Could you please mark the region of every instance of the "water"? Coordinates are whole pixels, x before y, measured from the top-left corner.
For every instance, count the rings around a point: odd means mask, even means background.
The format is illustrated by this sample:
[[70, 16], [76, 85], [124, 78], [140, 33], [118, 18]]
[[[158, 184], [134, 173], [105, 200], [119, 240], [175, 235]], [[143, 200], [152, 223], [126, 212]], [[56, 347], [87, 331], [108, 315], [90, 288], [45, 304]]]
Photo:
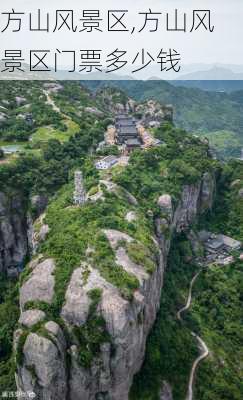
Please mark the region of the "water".
[[9, 145], [5, 146], [1, 146], [1, 148], [4, 152], [6, 154], [10, 154], [15, 153], [21, 150], [22, 146], [20, 145]]

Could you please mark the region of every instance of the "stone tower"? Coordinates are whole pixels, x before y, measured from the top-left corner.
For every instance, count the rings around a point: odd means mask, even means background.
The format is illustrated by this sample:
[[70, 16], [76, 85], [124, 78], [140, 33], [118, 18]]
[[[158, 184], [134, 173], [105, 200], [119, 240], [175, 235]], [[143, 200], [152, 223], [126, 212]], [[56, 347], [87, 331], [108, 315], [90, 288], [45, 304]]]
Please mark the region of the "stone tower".
[[86, 199], [86, 194], [84, 186], [83, 177], [82, 172], [78, 170], [74, 172], [74, 185], [75, 187], [73, 196], [74, 204], [78, 205], [82, 205], [85, 203]]

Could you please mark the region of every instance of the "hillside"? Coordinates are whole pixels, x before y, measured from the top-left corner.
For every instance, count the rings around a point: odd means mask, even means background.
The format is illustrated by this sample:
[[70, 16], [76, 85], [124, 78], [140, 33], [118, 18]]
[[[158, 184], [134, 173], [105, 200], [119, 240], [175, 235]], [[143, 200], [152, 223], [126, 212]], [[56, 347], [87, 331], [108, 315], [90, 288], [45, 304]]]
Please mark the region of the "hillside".
[[242, 108], [242, 97], [241, 92], [224, 93], [202, 90], [195, 88], [175, 86], [167, 81], [151, 81], [142, 82], [138, 81], [88, 82], [84, 83], [91, 88], [96, 89], [105, 85], [118, 87], [124, 90], [133, 98], [139, 101], [143, 101], [149, 99], [155, 99], [163, 104], [173, 104], [175, 123], [180, 127], [188, 131], [201, 135], [205, 135], [209, 134], [209, 137], [213, 136], [214, 132], [221, 132], [222, 140], [223, 141], [225, 131], [231, 132], [232, 135], [236, 134], [237, 142], [233, 147], [233, 154], [232, 147], [228, 146], [227, 137], [225, 141], [223, 152], [219, 152], [220, 156], [239, 156], [239, 151], [242, 144], [243, 117]]
[[[54, 399], [69, 390], [70, 396], [76, 400], [78, 392], [81, 399], [100, 390], [100, 386], [117, 399], [126, 397], [133, 375], [141, 365], [147, 333], [154, 320], [159, 302], [166, 252], [176, 224], [178, 231], [192, 222], [199, 210], [207, 207], [208, 198], [201, 198], [201, 186], [206, 172], [213, 173], [219, 166], [207, 156], [207, 145], [171, 126], [157, 128], [156, 135], [163, 140], [164, 144], [146, 152], [139, 150], [131, 155], [129, 167], [120, 170], [115, 169], [112, 177], [99, 176], [89, 156], [81, 165], [85, 179], [85, 187], [90, 200], [82, 207], [74, 206], [72, 201], [73, 185], [73, 174], [69, 175], [68, 182], [51, 200], [44, 217], [35, 221], [34, 228], [39, 233], [43, 225], [48, 227], [47, 234], [39, 244], [38, 252], [22, 274], [19, 297], [22, 312], [19, 327], [15, 333], [17, 350], [18, 387], [26, 391], [26, 379], [32, 382], [30, 387], [44, 400], [47, 395]], [[110, 372], [104, 364], [106, 380], [93, 376], [93, 392], [69, 380], [70, 367], [64, 362], [67, 345], [74, 352], [70, 359], [76, 374], [81, 374], [88, 384], [92, 369], [103, 361], [105, 347], [113, 368]], [[14, 387], [12, 371], [14, 364], [10, 345], [2, 357], [2, 373], [1, 388]], [[8, 320], [6, 310], [16, 306], [10, 303], [9, 295], [3, 301], [1, 310], [4, 330], [11, 337], [14, 324]], [[178, 211], [170, 215], [171, 211], [164, 209], [162, 196], [159, 204], [157, 199], [166, 192]], [[49, 365], [50, 384], [46, 379], [37, 365]], [[23, 173], [21, 187], [25, 187], [30, 170], [35, 173], [32, 168]], [[126, 366], [132, 351], [134, 356], [128, 375]], [[193, 207], [188, 211], [184, 198], [188, 196]], [[122, 389], [117, 387], [116, 378], [118, 374], [122, 380]], [[141, 339], [133, 348], [133, 340], [139, 332]], [[126, 346], [119, 347], [119, 340], [125, 335]], [[108, 308], [111, 295], [114, 300], [114, 310]], [[131, 321], [126, 320], [126, 309], [131, 311]], [[81, 291], [75, 301], [72, 290]], [[74, 288], [77, 279], [81, 279], [83, 284]], [[6, 335], [2, 334], [2, 345], [6, 345]], [[81, 311], [78, 298], [84, 301]], [[66, 148], [65, 142], [56, 155]], [[61, 338], [64, 333], [66, 343], [65, 347]], [[47, 352], [40, 351], [43, 345], [47, 347]], [[48, 281], [43, 280], [43, 274], [49, 276]], [[168, 223], [164, 223], [168, 211]], [[54, 339], [53, 335], [58, 334], [59, 339]], [[97, 190], [102, 197], [96, 197]], [[131, 221], [128, 214], [134, 214]], [[157, 234], [154, 225], [155, 219], [157, 227]], [[109, 346], [113, 346], [113, 351], [108, 350]], [[55, 346], [60, 349], [57, 355]], [[178, 153], [178, 142], [181, 149]], [[117, 311], [120, 316], [117, 320]], [[43, 382], [40, 386], [39, 379]]]
[[[241, 400], [243, 391], [242, 380], [243, 375], [242, 360], [242, 343], [243, 269], [242, 261], [236, 258], [235, 262], [224, 266], [211, 265], [202, 271], [197, 280], [193, 290], [192, 306], [185, 315], [185, 320], [182, 324], [176, 317], [176, 313], [185, 302], [190, 281], [200, 269], [193, 257], [192, 242], [188, 241], [188, 237], [182, 236], [176, 240], [176, 246], [171, 248], [167, 272], [165, 277], [164, 294], [161, 299], [161, 305], [157, 320], [148, 341], [147, 351], [144, 366], [136, 378], [131, 393], [131, 400], [155, 400], [162, 382], [168, 382], [173, 394], [173, 400], [181, 400], [185, 398], [191, 365], [198, 353], [195, 342], [190, 333], [191, 329], [197, 332], [206, 343], [209, 349], [209, 356], [200, 365], [196, 380], [194, 398], [198, 400]], [[243, 166], [242, 162], [235, 161], [225, 166], [218, 181], [218, 193], [213, 211], [201, 219], [199, 224], [193, 229], [206, 229], [216, 232], [221, 232], [242, 240], [243, 236], [242, 231], [242, 197], [241, 197]]]
[[[36, 82], [32, 84], [19, 81], [9, 88], [7, 82], [1, 82], [0, 109], [0, 146], [8, 146], [13, 143], [18, 146], [19, 151], [38, 152], [44, 143], [51, 138], [65, 141], [79, 130], [80, 118], [91, 123], [104, 112], [110, 114], [102, 96], [94, 97], [92, 93], [86, 89], [80, 90], [80, 82], [64, 82], [60, 83]], [[175, 124], [186, 130], [203, 136], [207, 134], [213, 146], [218, 150], [218, 155], [223, 158], [235, 157], [239, 155], [242, 144], [243, 115], [242, 110], [242, 94], [241, 90], [231, 93], [209, 92], [194, 88], [176, 86], [164, 81], [151, 81], [146, 82], [130, 81], [85, 81], [81, 83], [92, 90], [98, 90], [108, 86], [118, 88], [126, 93], [125, 97], [129, 96], [139, 102], [153, 99], [163, 104], [173, 104]], [[214, 133], [219, 134], [221, 138], [219, 147], [217, 140], [214, 140]], [[121, 99], [124, 93], [118, 101], [122, 103], [125, 99]]]
[[[1, 100], [4, 115], [1, 132], [3, 142], [19, 144], [25, 131], [26, 135], [22, 151], [3, 158], [0, 167], [0, 391], [34, 392], [39, 400], [165, 400], [184, 400], [188, 390], [188, 383], [193, 364], [202, 351], [193, 333], [202, 337], [209, 349], [209, 354], [196, 369], [193, 384], [193, 400], [242, 400], [242, 298], [242, 255], [239, 250], [221, 250], [223, 258], [233, 257], [229, 264], [217, 264], [218, 258], [210, 258], [205, 243], [199, 238], [201, 230], [228, 235], [233, 239], [243, 240], [243, 214], [242, 209], [243, 173], [242, 162], [236, 160], [222, 163], [212, 158], [207, 140], [194, 135], [168, 121], [165, 108], [157, 100], [173, 98], [177, 106], [185, 100], [166, 83], [162, 83], [166, 93], [159, 97], [160, 90], [151, 82], [147, 92], [134, 81], [126, 91], [126, 83], [119, 82], [124, 90], [102, 86], [95, 92], [76, 82], [48, 83], [44, 82], [11, 84], [4, 82]], [[154, 145], [148, 147], [141, 145], [125, 154], [124, 147], [101, 145], [117, 115], [128, 112], [130, 122], [136, 115], [154, 140]], [[117, 164], [106, 169], [97, 169], [97, 161], [107, 154], [117, 156]], [[192, 279], [200, 271], [193, 287], [190, 307], [178, 319], [178, 311], [185, 307]], [[230, 102], [236, 114], [241, 95], [233, 93]], [[234, 152], [232, 140], [233, 124], [224, 134]], [[228, 103], [229, 97], [213, 94], [215, 101]], [[225, 151], [218, 130], [213, 139]], [[213, 96], [200, 99], [195, 107], [198, 113], [200, 104]], [[144, 101], [153, 90], [155, 101]], [[144, 98], [136, 103], [129, 97]], [[18, 123], [22, 113], [24, 118], [23, 126]], [[187, 98], [187, 108], [192, 104], [192, 98]], [[21, 109], [28, 104], [29, 114]], [[192, 89], [196, 100], [199, 92]], [[223, 121], [222, 113], [218, 111], [219, 119]], [[212, 113], [204, 104], [203, 110]]]

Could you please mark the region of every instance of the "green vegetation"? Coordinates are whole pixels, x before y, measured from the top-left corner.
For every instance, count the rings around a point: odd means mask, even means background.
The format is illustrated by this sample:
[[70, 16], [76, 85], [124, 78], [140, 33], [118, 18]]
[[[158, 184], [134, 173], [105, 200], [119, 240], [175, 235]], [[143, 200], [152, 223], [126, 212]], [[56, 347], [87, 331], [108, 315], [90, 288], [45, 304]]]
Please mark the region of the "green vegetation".
[[[190, 132], [196, 133], [197, 135], [208, 136], [213, 146], [219, 144], [219, 152], [222, 157], [226, 156], [228, 158], [232, 156], [239, 155], [239, 149], [243, 144], [243, 140], [242, 131], [243, 127], [242, 100], [242, 91], [234, 92], [230, 94], [221, 92], [206, 91], [195, 88], [189, 88], [176, 86], [165, 81], [154, 81], [150, 80], [145, 82], [137, 81], [113, 81], [107, 82], [97, 81], [84, 83], [90, 88], [96, 89], [108, 84], [112, 87], [122, 89], [131, 97], [139, 102], [146, 101], [152, 99], [163, 104], [172, 104], [174, 108], [174, 120], [176, 125]], [[237, 141], [240, 145], [237, 150]], [[222, 135], [218, 134], [222, 131]]]
[[51, 126], [41, 127], [36, 130], [31, 137], [31, 143], [34, 147], [39, 146], [40, 146], [42, 142], [46, 142], [50, 140], [51, 139], [55, 139], [62, 143], [63, 142], [68, 141], [70, 137], [78, 133], [80, 129], [78, 124], [71, 120], [65, 119], [67, 120], [63, 120], [64, 125], [65, 129], [61, 130], [63, 131], [55, 129]]
[[196, 271], [196, 267], [185, 262], [184, 246], [181, 246], [185, 239], [177, 237], [174, 241], [170, 252], [161, 299], [160, 309], [154, 326], [147, 342], [147, 347], [144, 365], [138, 375], [135, 377], [134, 382], [130, 395], [130, 400], [158, 400], [158, 393], [163, 379], [171, 384], [173, 389], [173, 400], [179, 400], [185, 399], [190, 371], [192, 363], [196, 357], [198, 352], [196, 344], [193, 340], [188, 326], [176, 319], [176, 312], [185, 304], [188, 292], [189, 283]]
[[88, 294], [91, 300], [90, 308], [89, 313], [86, 324], [82, 327], [74, 327], [73, 332], [78, 340], [79, 344], [78, 355], [78, 360], [81, 366], [89, 368], [93, 359], [100, 351], [100, 346], [104, 343], [110, 342], [110, 337], [106, 329], [106, 325], [105, 321], [102, 316], [97, 315], [97, 307], [101, 299], [102, 293], [101, 289], [92, 289]]
[[243, 328], [242, 324], [243, 316], [243, 265], [241, 261], [226, 267], [220, 267], [212, 266], [200, 276], [195, 286], [194, 299], [191, 311], [188, 316], [189, 324], [196, 327], [201, 337], [203, 338], [210, 350], [210, 355], [201, 365], [198, 371], [195, 389], [195, 395], [196, 399], [205, 400], [241, 400], [243, 391], [243, 368], [242, 364], [243, 350]]
[[38, 193], [45, 192], [52, 194], [64, 184], [68, 182], [69, 177], [69, 173], [75, 166], [80, 167], [84, 164], [85, 160], [90, 149], [94, 148], [101, 139], [106, 127], [102, 121], [93, 127], [88, 124], [85, 128], [72, 136], [67, 142], [62, 143], [55, 139], [50, 139], [47, 143], [43, 144], [43, 152], [37, 155], [31, 154], [26, 154], [17, 158], [9, 164], [0, 164], [0, 186], [5, 190], [18, 190], [27, 196], [31, 193]]
[[120, 266], [115, 262], [115, 258], [114, 254], [106, 237], [104, 234], [100, 234], [97, 239], [96, 251], [92, 260], [92, 263], [99, 268], [102, 276], [108, 281], [114, 284], [120, 291], [123, 296], [128, 299], [132, 300], [134, 290], [139, 287], [139, 283], [135, 276], [127, 272]]
[[[118, 288], [122, 296], [130, 301], [139, 285], [137, 278], [117, 264], [115, 254], [104, 232], [105, 228], [125, 232], [136, 240], [130, 243], [119, 243], [126, 249], [131, 260], [143, 266], [150, 274], [156, 266], [157, 249], [151, 237], [154, 233], [154, 218], [162, 215], [156, 201], [162, 193], [171, 194], [174, 207], [179, 199], [183, 185], [197, 183], [205, 171], [215, 171], [219, 179], [218, 197], [214, 213], [201, 221], [201, 225], [215, 231], [221, 231], [243, 240], [243, 207], [239, 191], [243, 186], [242, 162], [231, 162], [222, 169], [218, 162], [208, 158], [208, 144], [169, 123], [153, 130], [153, 134], [162, 141], [163, 145], [144, 151], [134, 151], [126, 168], [115, 167], [110, 174], [119, 186], [117, 193], [111, 193], [103, 186], [104, 201], [88, 202], [82, 207], [77, 207], [72, 204], [73, 184], [73, 172], [76, 168], [83, 169], [86, 189], [89, 194], [97, 193], [100, 175], [93, 166], [95, 150], [111, 120], [113, 103], [126, 103], [127, 95], [114, 89], [108, 88], [98, 91], [96, 96], [75, 82], [62, 82], [63, 89], [51, 96], [61, 113], [53, 110], [52, 106], [47, 104], [42, 83], [18, 83], [8, 91], [9, 84], [2, 82], [1, 86], [0, 103], [6, 116], [0, 124], [0, 141], [25, 141], [32, 138], [24, 155], [15, 158], [8, 164], [0, 164], [0, 188], [10, 194], [22, 192], [27, 210], [30, 195], [37, 193], [47, 193], [52, 198], [46, 212], [45, 222], [49, 225], [50, 232], [39, 250], [45, 257], [52, 257], [55, 261], [55, 295], [52, 305], [42, 302], [28, 302], [24, 309], [37, 308], [46, 312], [47, 318], [62, 324], [60, 312], [73, 271], [84, 262], [99, 270], [101, 276]], [[242, 392], [242, 367], [237, 358], [237, 350], [242, 348], [242, 267], [240, 263], [223, 269], [213, 268], [203, 273], [195, 287], [195, 300], [184, 324], [176, 320], [176, 313], [186, 299], [189, 283], [196, 270], [189, 262], [192, 258], [192, 251], [185, 237], [175, 237], [172, 244], [158, 318], [149, 338], [144, 366], [135, 380], [131, 393], [131, 400], [156, 400], [162, 379], [167, 380], [173, 387], [174, 400], [184, 399], [191, 365], [199, 351], [190, 333], [191, 327], [201, 334], [212, 350], [212, 355], [200, 366], [196, 387], [197, 400], [239, 400]], [[236, 105], [237, 100], [220, 94], [212, 96], [206, 93], [198, 101], [198, 92], [192, 89], [185, 103], [169, 85], [169, 93], [157, 88], [152, 97], [158, 96], [159, 100], [174, 103], [178, 111], [176, 118], [184, 128], [213, 132], [222, 129], [229, 129], [234, 122], [235, 132], [225, 132], [221, 144], [218, 134], [209, 133], [223, 153], [230, 145], [230, 139], [241, 130], [242, 118]], [[12, 355], [12, 335], [18, 319], [18, 287], [3, 280], [0, 284], [0, 392], [14, 388], [14, 361]], [[78, 342], [78, 359], [81, 365], [88, 367], [99, 352], [102, 344], [110, 341], [103, 318], [99, 314], [99, 304], [102, 294], [97, 287], [89, 293], [90, 301], [89, 317], [83, 327], [76, 327], [67, 336], [68, 340]], [[131, 84], [129, 92], [145, 100], [154, 88], [154, 83], [148, 83], [146, 93], [135, 83]], [[29, 330], [24, 330], [17, 349], [17, 361], [21, 364], [22, 350]], [[40, 335], [54, 340], [45, 329], [42, 322], [30, 330]], [[131, 222], [126, 221], [127, 211], [136, 211], [137, 219]], [[83, 272], [83, 283], [87, 283], [90, 272], [87, 267]], [[29, 272], [26, 267], [21, 279], [25, 280]], [[236, 142], [233, 142], [231, 155], [235, 155]], [[103, 154], [114, 153], [114, 148], [108, 148]], [[27, 113], [32, 115], [32, 121], [28, 122]], [[212, 375], [215, 388], [210, 387]], [[136, 205], [129, 192], [138, 200]], [[23, 97], [20, 105], [17, 97]], [[239, 181], [230, 187], [233, 180]], [[189, 93], [185, 88], [184, 97]]]
[[174, 200], [178, 200], [181, 193], [182, 186], [186, 184], [192, 184], [199, 181], [203, 172], [208, 171], [217, 170], [219, 166], [217, 162], [210, 159], [207, 156], [208, 147], [197, 138], [187, 135], [185, 131], [176, 128], [169, 124], [160, 126], [155, 132], [155, 136], [166, 144], [150, 149], [145, 152], [136, 151], [132, 154], [127, 168], [120, 174], [114, 178], [115, 181], [130, 192], [145, 205], [150, 207], [155, 213], [159, 211], [156, 208], [156, 202], [158, 198], [158, 194], [167, 193], [171, 194]]
[[[195, 287], [195, 300], [190, 314], [188, 318], [188, 322], [195, 325], [210, 349], [211, 354], [202, 365], [199, 370], [196, 385], [196, 395], [199, 400], [242, 400], [243, 386], [243, 369], [241, 360], [243, 355], [243, 332], [242, 328], [243, 312], [243, 266], [242, 261], [237, 260], [234, 264], [223, 267], [212, 266], [201, 275]], [[242, 199], [239, 195], [239, 191], [243, 182], [243, 163], [239, 161], [232, 161], [225, 165], [220, 178], [218, 195], [213, 214], [201, 223], [201, 227], [217, 232], [222, 232], [242, 241], [243, 237], [243, 206]]]
[[[135, 239], [134, 243], [127, 246], [127, 250], [132, 260], [144, 266], [147, 271], [151, 273], [154, 268], [156, 260], [152, 254], [157, 255], [156, 247], [151, 238], [153, 231], [153, 218], [146, 210], [153, 210], [155, 215], [160, 215], [156, 203], [159, 195], [165, 191], [174, 195], [174, 200], [178, 199], [183, 183], [193, 183], [200, 178], [202, 172], [213, 169], [218, 166], [213, 161], [206, 158], [207, 147], [194, 138], [169, 125], [159, 128], [155, 133], [167, 144], [145, 152], [137, 151], [132, 155], [130, 164], [127, 169], [122, 169], [116, 174], [115, 179], [121, 186], [117, 194], [110, 193], [103, 186], [104, 201], [88, 202], [81, 208], [73, 206], [72, 202], [73, 184], [62, 184], [74, 179], [71, 171], [77, 166], [82, 168], [84, 172], [86, 191], [97, 187], [99, 176], [93, 165], [93, 159], [87, 157], [87, 150], [94, 145], [94, 139], [96, 132], [93, 128], [75, 135], [67, 142], [62, 144], [54, 139], [45, 144], [43, 151], [43, 157], [21, 157], [8, 167], [0, 170], [0, 177], [4, 183], [23, 191], [26, 197], [32, 192], [37, 192], [48, 189], [52, 194], [62, 185], [62, 190], [56, 193], [47, 210], [45, 220], [49, 226], [50, 232], [47, 238], [40, 248], [40, 252], [46, 257], [53, 257], [56, 263], [55, 276], [55, 295], [52, 305], [43, 303], [39, 304], [33, 303], [26, 304], [26, 309], [36, 307], [46, 312], [48, 318], [59, 321], [60, 311], [65, 297], [65, 293], [73, 271], [78, 267], [82, 261], [87, 261], [93, 267], [99, 269], [101, 275], [108, 281], [116, 286], [124, 297], [130, 300], [139, 283], [135, 276], [126, 272], [123, 268], [116, 263], [114, 252], [104, 234], [103, 229], [115, 229], [126, 233]], [[103, 336], [105, 327], [99, 317], [92, 318], [94, 325], [86, 324], [79, 335], [81, 343], [87, 343], [88, 338], [95, 329], [96, 323], [101, 327], [97, 331], [98, 337], [94, 337], [90, 342], [91, 349], [84, 357], [83, 363], [88, 363], [98, 350], [99, 344]], [[125, 219], [128, 209], [136, 209], [137, 219], [131, 223]], [[138, 206], [130, 205], [129, 190], [140, 201]], [[89, 247], [94, 249], [87, 258], [86, 251]], [[86, 271], [83, 276], [87, 280], [90, 272]], [[179, 142], [181, 150], [177, 151]], [[181, 163], [184, 169], [179, 169]]]
[[218, 183], [218, 194], [212, 215], [207, 215], [201, 222], [201, 227], [204, 227], [215, 232], [222, 232], [243, 242], [243, 205], [242, 198], [239, 191], [243, 188], [243, 161], [233, 160], [226, 164], [225, 164]]
[[139, 265], [144, 265], [145, 268], [148, 273], [153, 273], [156, 267], [155, 257], [151, 254], [148, 248], [147, 248], [143, 245], [139, 243], [134, 242], [126, 243], [126, 247], [128, 255], [131, 260]]
[[46, 104], [46, 97], [43, 92], [42, 84], [39, 82], [17, 82], [13, 85], [2, 81], [1, 86], [0, 102], [1, 106], [1, 113], [4, 117], [0, 125], [0, 139], [7, 141], [26, 141], [36, 129], [43, 126], [50, 125], [57, 129], [66, 129], [62, 122], [62, 118], [60, 114], [53, 110], [51, 106]]
[[0, 393], [7, 390], [15, 390], [15, 384], [14, 377], [15, 365], [14, 358], [12, 354], [12, 342], [14, 330], [19, 316], [18, 290], [14, 282], [10, 282], [2, 276], [0, 278], [0, 319], [1, 323], [0, 330]]
[[16, 363], [21, 366], [23, 365], [23, 350], [27, 337], [29, 333], [27, 330], [23, 332], [19, 338], [18, 341], [16, 352]]
[[[242, 363], [243, 349], [242, 332], [243, 308], [243, 262], [238, 260], [233, 264], [228, 266], [211, 266], [200, 274], [194, 286], [192, 306], [184, 316], [184, 322], [180, 323], [176, 317], [176, 313], [185, 302], [190, 281], [196, 270], [189, 262], [193, 259], [189, 242], [183, 238], [174, 238], [165, 277], [165, 281], [161, 299], [161, 306], [157, 320], [148, 341], [145, 361], [142, 370], [135, 379], [131, 394], [131, 400], [158, 400], [158, 391], [164, 379], [172, 385], [174, 400], [181, 400], [185, 398], [189, 375], [191, 366], [198, 353], [196, 343], [190, 334], [190, 329], [199, 334], [206, 343], [210, 350], [210, 356], [201, 363], [198, 369], [194, 391], [195, 399], [200, 400], [241, 400], [243, 391], [243, 372]], [[220, 174], [218, 182], [218, 195], [213, 213], [202, 216], [199, 226], [216, 232], [222, 232], [241, 240], [243, 239], [243, 204], [239, 194], [243, 176], [243, 163], [239, 161], [233, 161], [226, 165]]]
[[218, 158], [224, 159], [228, 159], [232, 157], [239, 157], [239, 150], [243, 144], [242, 140], [237, 133], [230, 131], [225, 131], [221, 130], [221, 131], [206, 132], [205, 135], [209, 140], [210, 144], [216, 153]]
[[88, 196], [92, 196], [98, 193], [99, 189], [99, 186], [95, 186], [90, 189], [88, 194], [90, 195]]

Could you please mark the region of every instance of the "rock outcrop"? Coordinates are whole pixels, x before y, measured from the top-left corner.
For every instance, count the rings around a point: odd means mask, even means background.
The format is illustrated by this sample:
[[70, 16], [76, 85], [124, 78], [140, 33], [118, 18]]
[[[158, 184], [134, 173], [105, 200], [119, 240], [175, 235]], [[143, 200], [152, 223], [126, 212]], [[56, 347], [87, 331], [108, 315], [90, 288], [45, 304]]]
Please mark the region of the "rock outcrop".
[[159, 395], [159, 400], [173, 400], [172, 389], [168, 382], [164, 381], [163, 380], [162, 385]]
[[67, 379], [64, 356], [65, 358], [66, 344], [65, 339], [61, 330], [55, 322], [51, 321], [44, 325], [46, 337], [41, 336], [34, 333], [29, 334], [25, 342], [23, 350], [25, 357], [25, 361], [24, 365], [19, 367], [19, 373], [16, 380], [19, 387], [25, 387], [26, 399], [30, 398], [28, 394], [30, 392], [35, 394], [37, 399], [49, 399], [58, 400], [66, 398], [67, 390]]
[[[104, 277], [97, 266], [89, 262], [93, 251], [89, 249], [86, 261], [82, 261], [79, 267], [74, 270], [67, 286], [65, 297], [58, 320], [45, 322], [41, 331], [33, 332], [28, 331], [22, 351], [22, 363], [18, 364], [17, 383], [18, 389], [24, 392], [30, 390], [36, 392], [38, 400], [127, 400], [133, 377], [140, 369], [144, 358], [147, 336], [153, 325], [158, 311], [172, 233], [187, 230], [201, 212], [211, 207], [214, 189], [213, 178], [207, 175], [197, 184], [184, 187], [179, 202], [175, 205], [168, 194], [162, 192], [157, 204], [161, 209], [161, 216], [155, 219], [156, 237], [152, 237], [154, 245], [154, 270], [147, 272], [145, 263], [134, 260], [128, 250], [129, 246], [134, 243], [140, 244], [134, 237], [114, 229], [102, 230], [113, 250], [116, 263], [122, 269], [136, 278], [138, 285], [131, 298], [124, 297], [116, 286]], [[32, 300], [44, 301], [51, 305], [54, 295], [54, 276], [55, 264], [53, 260], [48, 259], [37, 263], [20, 290], [20, 299], [22, 314], [19, 321], [28, 326], [33, 319], [41, 320], [43, 315], [37, 314], [36, 308], [33, 314], [26, 315], [25, 304]], [[89, 322], [90, 311], [94, 305], [91, 295], [94, 291], [100, 293], [96, 306], [96, 314], [99, 321], [98, 335], [101, 331], [101, 327], [105, 326], [104, 338], [96, 349], [92, 358], [83, 362], [84, 353], [90, 349], [90, 344], [85, 342], [81, 348], [75, 331], [81, 335], [83, 342]], [[166, 383], [160, 393], [160, 399], [172, 399], [171, 390]], [[20, 339], [16, 338], [17, 348]], [[69, 334], [66, 340], [64, 333]]]
[[[29, 207], [27, 205], [27, 200], [19, 193], [9, 193], [1, 191], [0, 194], [0, 273], [5, 273], [10, 277], [17, 277], [20, 271], [23, 269], [26, 256], [31, 253], [36, 244], [34, 242], [34, 219], [40, 216], [47, 204], [47, 196], [41, 195], [36, 195], [31, 197]], [[47, 226], [41, 226], [40, 232], [38, 234], [39, 241], [43, 240], [48, 232]], [[31, 208], [32, 215], [28, 210], [30, 208]]]
[[3, 192], [0, 192], [0, 273], [2, 272], [6, 273], [10, 276], [15, 276], [18, 274], [18, 270], [22, 269], [25, 257], [27, 253], [28, 246], [27, 239], [27, 220], [25, 214], [25, 205], [20, 195], [16, 194], [12, 195], [8, 195]]
[[43, 301], [47, 303], [51, 303], [54, 293], [54, 277], [53, 275], [55, 267], [55, 262], [51, 259], [46, 259], [34, 267], [32, 271], [31, 275], [28, 280], [24, 283], [20, 289], [20, 307], [22, 311], [26, 303], [30, 301]]

